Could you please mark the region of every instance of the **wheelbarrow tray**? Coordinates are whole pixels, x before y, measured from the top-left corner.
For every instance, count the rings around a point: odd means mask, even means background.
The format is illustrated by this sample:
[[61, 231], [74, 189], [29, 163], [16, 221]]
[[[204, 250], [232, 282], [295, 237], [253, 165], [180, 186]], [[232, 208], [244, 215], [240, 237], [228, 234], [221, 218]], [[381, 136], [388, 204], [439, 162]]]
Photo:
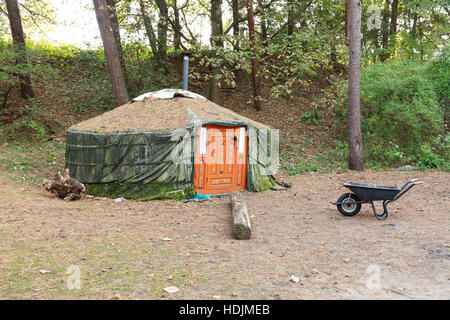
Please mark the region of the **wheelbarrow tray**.
[[358, 183], [352, 182], [348, 182], [343, 185], [348, 188], [362, 201], [390, 200], [393, 200], [401, 190], [401, 189], [395, 186], [385, 186], [379, 185]]

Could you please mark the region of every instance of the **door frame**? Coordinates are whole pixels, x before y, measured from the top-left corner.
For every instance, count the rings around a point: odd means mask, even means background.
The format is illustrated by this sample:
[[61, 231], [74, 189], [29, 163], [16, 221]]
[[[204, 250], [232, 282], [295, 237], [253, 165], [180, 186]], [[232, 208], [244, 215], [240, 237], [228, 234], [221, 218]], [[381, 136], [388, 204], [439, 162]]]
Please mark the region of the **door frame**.
[[[248, 161], [248, 151], [249, 145], [248, 128], [248, 124], [228, 124], [212, 122], [207, 123], [203, 123], [202, 125], [194, 127], [194, 153], [193, 160], [194, 162], [192, 179], [195, 192], [201, 194], [225, 194], [234, 191], [238, 191], [247, 189]], [[200, 190], [196, 183], [197, 176], [196, 176], [199, 165], [197, 158], [199, 154], [199, 143], [201, 128], [206, 128], [213, 127], [217, 127], [225, 129], [228, 128], [232, 128], [237, 129], [242, 127], [245, 128], [244, 143], [244, 156], [243, 156], [245, 164], [244, 169], [244, 176], [240, 178], [243, 183], [244, 181], [244, 186], [237, 188], [232, 188], [238, 190], [233, 190], [220, 192], [216, 192], [206, 189]], [[206, 131], [206, 148], [208, 145], [208, 131]], [[234, 158], [238, 157], [239, 153], [236, 151]], [[206, 169], [202, 174], [207, 174]], [[205, 183], [207, 178], [205, 175], [204, 179]], [[207, 190], [204, 193], [203, 190]], [[233, 165], [237, 165], [237, 163]], [[207, 185], [206, 183], [203, 185]], [[234, 168], [233, 171], [234, 174]]]

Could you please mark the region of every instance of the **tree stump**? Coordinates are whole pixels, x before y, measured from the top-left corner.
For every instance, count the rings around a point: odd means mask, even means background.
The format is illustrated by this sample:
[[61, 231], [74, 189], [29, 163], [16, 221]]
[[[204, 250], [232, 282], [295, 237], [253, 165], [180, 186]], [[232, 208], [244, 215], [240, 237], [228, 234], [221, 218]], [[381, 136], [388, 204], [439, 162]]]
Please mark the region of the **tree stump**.
[[66, 201], [77, 200], [81, 198], [81, 193], [86, 190], [84, 185], [80, 182], [75, 179], [70, 177], [68, 173], [68, 169], [65, 169], [62, 173], [58, 172], [55, 176], [53, 180], [49, 181], [48, 180], [44, 181], [43, 185], [46, 191], [52, 192], [52, 198], [58, 198], [66, 200]]
[[232, 211], [233, 224], [232, 229], [233, 234], [236, 239], [249, 239], [251, 235], [251, 226], [247, 207], [243, 197], [241, 193], [235, 191], [230, 194], [230, 200]]

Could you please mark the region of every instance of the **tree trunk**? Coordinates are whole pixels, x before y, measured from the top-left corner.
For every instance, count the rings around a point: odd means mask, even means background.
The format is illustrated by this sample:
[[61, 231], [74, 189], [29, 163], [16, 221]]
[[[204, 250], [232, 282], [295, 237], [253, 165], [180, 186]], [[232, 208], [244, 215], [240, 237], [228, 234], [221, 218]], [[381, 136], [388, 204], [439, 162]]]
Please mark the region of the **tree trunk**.
[[210, 41], [212, 46], [215, 47], [223, 47], [223, 40], [220, 38], [223, 34], [222, 10], [222, 0], [211, 0], [211, 14], [210, 18], [211, 22], [211, 36]]
[[360, 107], [360, 82], [361, 60], [361, 14], [362, 12], [360, 0], [347, 0], [347, 17], [349, 25], [348, 33], [349, 31], [349, 55], [348, 86], [348, 132], [349, 154], [348, 162], [350, 170], [363, 170], [363, 152], [361, 128]]
[[397, 30], [398, 7], [398, 0], [394, 0], [392, 1], [391, 10], [391, 17], [389, 34], [390, 42], [389, 46], [393, 49], [393, 53], [395, 54], [395, 42]]
[[113, 32], [118, 52], [120, 63], [124, 78], [125, 82], [127, 85], [127, 88], [129, 84], [127, 72], [124, 56], [123, 49], [121, 43], [120, 29], [116, 10], [116, 0], [106, 0], [106, 3], [108, 7], [108, 12], [110, 19]]
[[[211, 24], [211, 34], [210, 41], [212, 50], [210, 59], [215, 60], [215, 51], [219, 48], [223, 48], [223, 41], [221, 37], [223, 34], [222, 11], [222, 0], [211, 0], [211, 12], [210, 16]], [[218, 94], [217, 78], [218, 74], [218, 67], [212, 65], [211, 72], [211, 78], [209, 82], [208, 95], [208, 99], [214, 102], [217, 102]]]
[[149, 15], [146, 11], [145, 6], [142, 0], [139, 0], [140, 9], [142, 17], [144, 23], [144, 27], [146, 31], [147, 37], [149, 41], [150, 46], [152, 50], [153, 55], [157, 57], [158, 53], [157, 39], [153, 28], [151, 19]]
[[346, 1], [345, 12], [345, 34], [346, 44], [348, 47], [348, 41], [349, 29], [348, 12], [348, 5]]
[[239, 0], [232, 0], [233, 23], [233, 35], [235, 38], [234, 50], [239, 50], [239, 37], [240, 31], [239, 26], [240, 22], [239, 7]]
[[254, 18], [253, 11], [253, 5], [252, 0], [247, 0], [248, 23], [249, 31], [250, 48], [252, 53], [251, 60], [251, 66], [252, 80], [253, 90], [254, 108], [259, 112], [262, 108], [261, 96], [260, 87], [260, 83], [258, 75], [258, 63], [256, 59], [257, 53], [255, 38]]
[[420, 52], [420, 59], [423, 60], [424, 60], [424, 51], [421, 39], [422, 39], [423, 35], [423, 30], [421, 22], [419, 17], [417, 22], [418, 24], [417, 26], [418, 30], [418, 34], [417, 41], [419, 46]]
[[416, 34], [417, 22], [418, 16], [416, 12], [415, 12], [413, 16], [413, 23], [411, 31], [411, 36], [414, 40], [416, 38]]
[[93, 0], [96, 16], [100, 31], [109, 72], [111, 84], [114, 92], [116, 104], [118, 106], [124, 104], [129, 101], [129, 98], [123, 75], [120, 63], [120, 61], [112, 26], [109, 17], [107, 6], [105, 0]]
[[[25, 39], [21, 19], [20, 13], [18, 5], [17, 0], [6, 0], [6, 3], [10, 25], [13, 42], [15, 49], [17, 53], [16, 64], [27, 64], [26, 55], [26, 50]], [[18, 74], [20, 85], [22, 98], [27, 99], [34, 97], [34, 93], [31, 84], [31, 80], [29, 74], [25, 73]]]
[[157, 3], [159, 11], [158, 34], [158, 59], [161, 67], [165, 70], [167, 58], [167, 44], [168, 22], [168, 9], [166, 0], [157, 0]]
[[179, 9], [177, 4], [177, 0], [174, 0], [173, 2], [174, 18], [174, 31], [173, 29], [174, 35], [174, 48], [175, 50], [179, 50], [181, 45], [181, 27], [180, 22]]
[[235, 191], [230, 194], [230, 202], [232, 209], [232, 216], [233, 222], [232, 231], [235, 238], [240, 239], [249, 239], [251, 235], [251, 225], [246, 204], [242, 195], [240, 192]]
[[287, 32], [288, 36], [293, 34], [294, 32], [294, 0], [288, 0], [288, 17], [287, 28]]
[[390, 16], [389, 9], [389, 0], [386, 0], [385, 3], [384, 7], [382, 11], [382, 18], [381, 29], [382, 41], [381, 39], [382, 48], [381, 52], [379, 55], [380, 61], [385, 61], [389, 56], [389, 14]]
[[266, 41], [267, 39], [267, 22], [265, 14], [264, 1], [265, 0], [258, 0], [258, 10], [260, 15], [260, 19], [261, 37], [263, 41]]
[[397, 30], [397, 26], [398, 10], [398, 0], [394, 0], [392, 1], [391, 10], [391, 16], [390, 31], [390, 35], [392, 36], [396, 34]]
[[332, 42], [330, 46], [330, 60], [333, 67], [336, 67], [337, 63], [337, 53], [336, 46], [335, 42]]
[[[218, 102], [218, 79], [217, 81], [218, 72], [216, 67], [212, 67], [211, 70], [211, 77], [209, 81], [208, 90], [208, 99], [213, 102]], [[213, 57], [214, 55], [215, 54], [210, 55]]]

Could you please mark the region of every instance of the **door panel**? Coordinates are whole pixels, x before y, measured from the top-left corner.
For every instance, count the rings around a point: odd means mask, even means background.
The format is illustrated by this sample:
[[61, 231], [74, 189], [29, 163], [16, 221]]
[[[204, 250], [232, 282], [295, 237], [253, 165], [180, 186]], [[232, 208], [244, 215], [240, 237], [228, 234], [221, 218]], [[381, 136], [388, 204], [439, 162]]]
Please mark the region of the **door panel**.
[[[246, 188], [246, 167], [247, 141], [245, 133], [245, 127], [232, 127], [213, 125], [207, 125], [199, 129], [197, 136], [197, 148], [195, 156], [194, 177], [194, 187], [197, 193], [221, 193], [242, 190]], [[204, 137], [204, 131], [206, 127], [206, 153], [205, 150], [205, 140], [201, 141]]]

